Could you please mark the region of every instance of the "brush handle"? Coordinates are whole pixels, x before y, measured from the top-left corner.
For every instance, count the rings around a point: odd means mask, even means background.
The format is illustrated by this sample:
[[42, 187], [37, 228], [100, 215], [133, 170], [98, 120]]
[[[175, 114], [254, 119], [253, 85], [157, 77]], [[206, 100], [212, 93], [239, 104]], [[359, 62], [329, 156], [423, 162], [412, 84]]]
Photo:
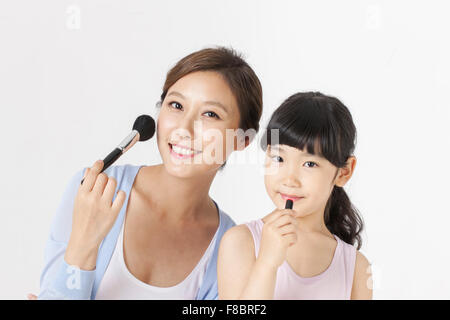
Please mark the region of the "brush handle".
[[[115, 148], [103, 161], [104, 165], [100, 173], [107, 169], [110, 165], [116, 161], [122, 154], [122, 150], [119, 148]], [[83, 178], [81, 182], [81, 184], [83, 184], [84, 178]]]

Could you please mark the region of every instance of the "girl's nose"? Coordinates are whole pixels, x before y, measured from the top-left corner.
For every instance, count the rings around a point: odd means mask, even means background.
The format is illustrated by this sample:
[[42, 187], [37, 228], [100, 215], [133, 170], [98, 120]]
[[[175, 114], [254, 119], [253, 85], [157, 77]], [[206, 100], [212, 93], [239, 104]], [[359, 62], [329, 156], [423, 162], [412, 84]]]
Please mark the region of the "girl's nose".
[[284, 174], [283, 184], [287, 187], [292, 188], [297, 188], [301, 187], [301, 182], [300, 175], [297, 169], [298, 168], [290, 168], [288, 167]]
[[283, 183], [286, 187], [293, 188], [297, 188], [301, 187], [301, 184], [298, 178], [297, 180], [295, 177], [289, 176], [283, 182]]

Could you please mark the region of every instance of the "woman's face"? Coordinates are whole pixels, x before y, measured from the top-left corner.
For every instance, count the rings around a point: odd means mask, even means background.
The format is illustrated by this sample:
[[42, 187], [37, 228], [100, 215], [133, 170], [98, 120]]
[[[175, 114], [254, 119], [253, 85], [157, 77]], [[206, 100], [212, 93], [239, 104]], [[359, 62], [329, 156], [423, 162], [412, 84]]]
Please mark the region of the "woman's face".
[[285, 145], [269, 145], [266, 152], [265, 173], [265, 182], [266, 190], [268, 194], [277, 208], [281, 209], [285, 208], [286, 199], [293, 199], [293, 209], [296, 213], [296, 217], [302, 217], [319, 212], [323, 213], [328, 199], [334, 186], [338, 169], [326, 159], [322, 157], [308, 153], [305, 147], [305, 151]]
[[226, 129], [234, 130], [238, 128], [240, 120], [240, 116], [237, 102], [228, 85], [219, 73], [211, 71], [199, 71], [187, 75], [181, 78], [170, 87], [162, 104], [157, 123], [157, 136], [158, 146], [165, 168], [170, 174], [181, 177], [190, 177], [201, 174], [216, 172], [234, 150], [235, 145], [227, 148], [226, 137]]

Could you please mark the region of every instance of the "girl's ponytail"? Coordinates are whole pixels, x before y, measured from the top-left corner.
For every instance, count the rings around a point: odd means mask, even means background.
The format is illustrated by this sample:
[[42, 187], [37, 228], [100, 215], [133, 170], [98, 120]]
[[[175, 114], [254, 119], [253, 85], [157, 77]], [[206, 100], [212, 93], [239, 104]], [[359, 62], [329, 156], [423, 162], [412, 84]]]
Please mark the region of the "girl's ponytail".
[[359, 250], [362, 244], [362, 240], [360, 234], [363, 228], [363, 222], [357, 210], [353, 205], [344, 189], [338, 186], [334, 186], [334, 188], [327, 203], [324, 214], [325, 224], [330, 231], [331, 232], [347, 243], [352, 244], [357, 243], [357, 249]]

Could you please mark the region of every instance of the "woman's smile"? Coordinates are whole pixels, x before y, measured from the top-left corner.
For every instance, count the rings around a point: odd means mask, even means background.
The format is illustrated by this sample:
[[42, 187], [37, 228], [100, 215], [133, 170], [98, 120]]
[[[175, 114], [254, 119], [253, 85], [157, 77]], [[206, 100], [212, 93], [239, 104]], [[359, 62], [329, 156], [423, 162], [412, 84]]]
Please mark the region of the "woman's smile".
[[178, 159], [183, 159], [192, 158], [198, 154], [202, 153], [201, 152], [190, 148], [185, 146], [174, 144], [169, 143], [170, 151], [171, 155]]

